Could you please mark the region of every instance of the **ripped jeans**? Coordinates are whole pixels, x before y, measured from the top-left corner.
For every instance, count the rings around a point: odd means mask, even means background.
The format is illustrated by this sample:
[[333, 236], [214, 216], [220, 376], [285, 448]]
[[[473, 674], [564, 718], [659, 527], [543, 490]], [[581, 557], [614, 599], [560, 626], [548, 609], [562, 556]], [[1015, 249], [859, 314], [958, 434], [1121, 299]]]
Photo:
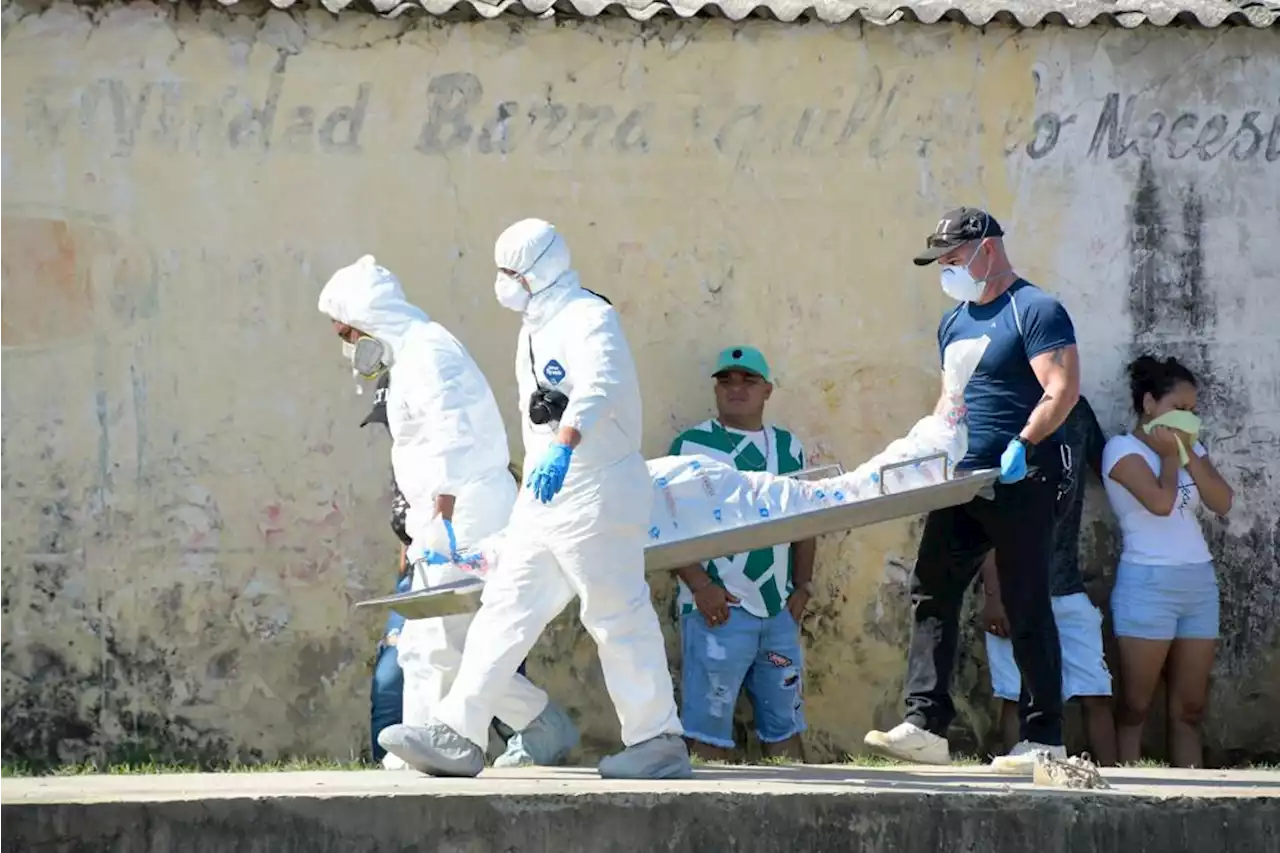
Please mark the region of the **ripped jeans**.
[[786, 608], [773, 617], [761, 618], [731, 606], [729, 619], [722, 625], [710, 628], [702, 614], [696, 611], [681, 616], [682, 650], [682, 705], [680, 714], [687, 738], [715, 747], [734, 748], [733, 721], [738, 695], [745, 685], [752, 706], [757, 733], [762, 744], [782, 743], [806, 730], [802, 696], [803, 653], [798, 626]]

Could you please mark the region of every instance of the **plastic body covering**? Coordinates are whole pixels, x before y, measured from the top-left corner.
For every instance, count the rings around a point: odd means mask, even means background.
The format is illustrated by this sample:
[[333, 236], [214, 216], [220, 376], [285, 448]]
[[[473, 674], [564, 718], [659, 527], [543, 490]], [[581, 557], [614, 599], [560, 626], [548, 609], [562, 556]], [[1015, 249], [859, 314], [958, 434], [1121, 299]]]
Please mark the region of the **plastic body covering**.
[[[921, 418], [906, 435], [854, 470], [835, 477], [808, 481], [760, 472], [744, 472], [704, 456], [663, 457], [646, 462], [652, 483], [651, 504], [647, 544], [672, 542], [759, 521], [915, 489], [944, 482], [967, 453], [964, 389], [990, 341], [985, 338], [957, 342], [948, 347], [944, 361], [945, 404], [939, 413]], [[463, 554], [464, 562], [460, 567], [472, 575], [483, 576], [501, 565], [504, 531]], [[888, 466], [929, 457], [929, 461], [883, 470]]]

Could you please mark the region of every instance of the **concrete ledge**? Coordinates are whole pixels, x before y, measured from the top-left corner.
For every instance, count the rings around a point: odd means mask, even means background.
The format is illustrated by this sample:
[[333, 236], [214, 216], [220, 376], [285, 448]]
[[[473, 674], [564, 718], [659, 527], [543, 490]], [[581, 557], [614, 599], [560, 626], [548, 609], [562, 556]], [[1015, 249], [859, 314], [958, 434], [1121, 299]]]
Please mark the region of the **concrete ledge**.
[[275, 773], [13, 779], [3, 782], [2, 850], [95, 853], [381, 853], [396, 851], [599, 853], [661, 850], [694, 853], [772, 853], [801, 850], [876, 853], [1078, 853], [1218, 853], [1276, 853], [1280, 848], [1280, 772], [1250, 772], [1117, 770], [1107, 774], [1114, 791], [1078, 792], [1037, 788], [1025, 780], [994, 775], [979, 768], [868, 769], [847, 767], [702, 768], [694, 781], [673, 784], [603, 782], [589, 769], [489, 772], [477, 780], [435, 780], [403, 772]]

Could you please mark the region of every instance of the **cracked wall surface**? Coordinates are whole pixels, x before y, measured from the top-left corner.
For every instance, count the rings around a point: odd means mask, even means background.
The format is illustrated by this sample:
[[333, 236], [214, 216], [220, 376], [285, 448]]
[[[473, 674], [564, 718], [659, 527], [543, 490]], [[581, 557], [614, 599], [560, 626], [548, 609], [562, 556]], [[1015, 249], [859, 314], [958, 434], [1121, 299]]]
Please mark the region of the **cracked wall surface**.
[[[644, 381], [647, 452], [660, 455], [677, 430], [711, 413], [710, 364], [720, 346], [746, 340], [769, 353], [779, 378], [770, 413], [804, 439], [815, 460], [856, 464], [904, 432], [937, 395], [936, 321], [947, 305], [933, 273], [907, 262], [944, 208], [960, 202], [986, 205], [1003, 220], [1015, 265], [1069, 306], [1082, 343], [1085, 390], [1110, 432], [1127, 422], [1123, 363], [1144, 348], [1185, 357], [1207, 377], [1208, 445], [1239, 497], [1231, 518], [1207, 523], [1223, 586], [1223, 633], [1207, 739], [1218, 760], [1280, 754], [1280, 399], [1276, 222], [1280, 215], [1280, 33], [1244, 30], [783, 25], [715, 20], [446, 23], [436, 19], [143, 3], [86, 7], [10, 3], [3, 8], [3, 648], [5, 757], [41, 761], [130, 756], [210, 760], [360, 752], [366, 743], [369, 663], [380, 624], [351, 610], [353, 600], [392, 591], [397, 545], [388, 527], [386, 435], [357, 428], [366, 410], [314, 301], [327, 273], [369, 251], [400, 274], [411, 296], [464, 340], [490, 378], [515, 432], [514, 318], [492, 300], [492, 240], [511, 220], [540, 214], [562, 227], [587, 286], [605, 292], [621, 310]], [[897, 714], [907, 630], [906, 584], [920, 525], [904, 520], [822, 542], [816, 605], [806, 621], [808, 719], [817, 758], [857, 750], [864, 730]], [[588, 755], [612, 747], [618, 734], [592, 645], [569, 614], [551, 627], [535, 651], [530, 672], [582, 721]], [[992, 736], [993, 714], [976, 633], [961, 660], [957, 744], [975, 749]], [[1100, 590], [1114, 569], [1116, 542], [1096, 487], [1085, 534], [1086, 562]], [[656, 585], [674, 656], [670, 586]]]

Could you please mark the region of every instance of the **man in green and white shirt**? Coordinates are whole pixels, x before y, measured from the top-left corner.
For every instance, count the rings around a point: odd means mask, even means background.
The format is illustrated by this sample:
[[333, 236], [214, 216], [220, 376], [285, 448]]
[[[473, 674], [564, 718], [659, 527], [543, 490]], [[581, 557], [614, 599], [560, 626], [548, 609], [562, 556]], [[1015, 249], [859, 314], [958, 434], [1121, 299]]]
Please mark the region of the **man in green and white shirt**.
[[[681, 569], [678, 600], [683, 649], [681, 718], [693, 753], [712, 760], [728, 758], [734, 747], [733, 718], [737, 697], [745, 684], [753, 706], [757, 732], [766, 755], [802, 758], [800, 736], [805, 729], [801, 688], [803, 661], [799, 624], [811, 596], [815, 543], [808, 540], [720, 558]], [[734, 346], [721, 352], [714, 373], [717, 416], [678, 435], [668, 455], [705, 455], [744, 470], [786, 475], [804, 468], [803, 446], [790, 432], [764, 421], [764, 407], [773, 389], [765, 356], [752, 347]]]

